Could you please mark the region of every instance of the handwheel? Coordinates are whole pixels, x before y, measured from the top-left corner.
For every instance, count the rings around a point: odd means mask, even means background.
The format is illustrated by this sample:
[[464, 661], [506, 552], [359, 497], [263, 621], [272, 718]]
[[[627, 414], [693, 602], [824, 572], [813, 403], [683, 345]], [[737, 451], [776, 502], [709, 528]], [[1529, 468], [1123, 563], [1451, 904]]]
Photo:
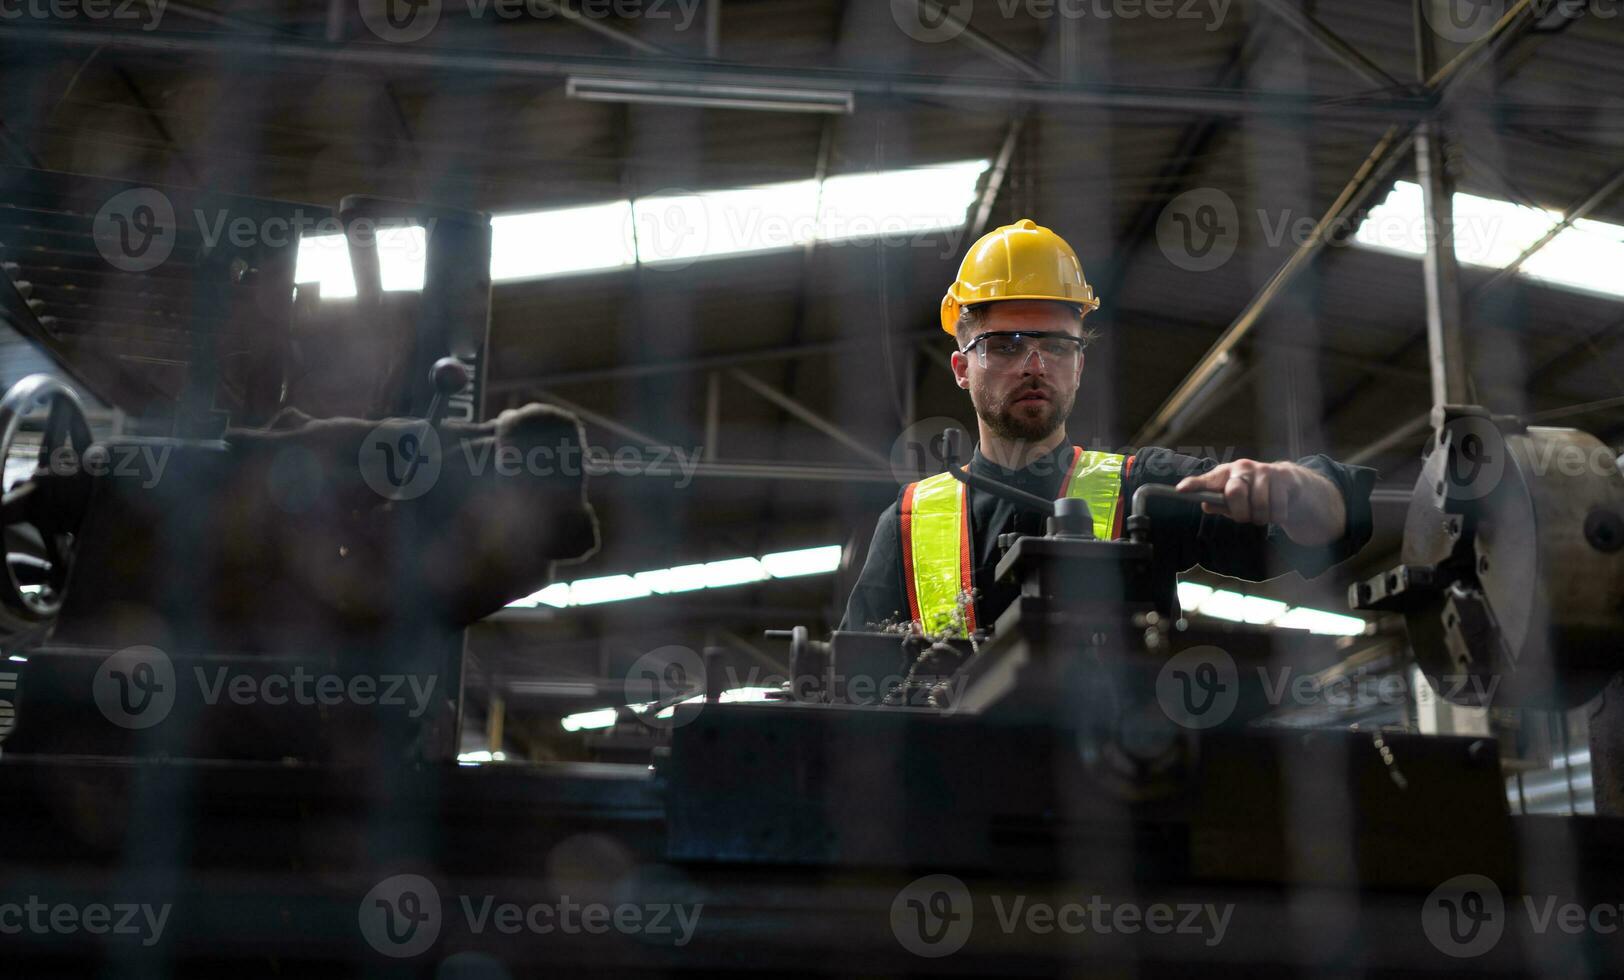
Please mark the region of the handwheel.
[[18, 381], [0, 399], [0, 460], [10, 461], [18, 432], [29, 415], [48, 406], [34, 473], [0, 497], [0, 535], [3, 539], [5, 574], [0, 581], [0, 632], [17, 633], [50, 620], [60, 610], [72, 564], [75, 541], [87, 509], [90, 478], [83, 465], [92, 440], [82, 402], [70, 387], [47, 375], [35, 374]]

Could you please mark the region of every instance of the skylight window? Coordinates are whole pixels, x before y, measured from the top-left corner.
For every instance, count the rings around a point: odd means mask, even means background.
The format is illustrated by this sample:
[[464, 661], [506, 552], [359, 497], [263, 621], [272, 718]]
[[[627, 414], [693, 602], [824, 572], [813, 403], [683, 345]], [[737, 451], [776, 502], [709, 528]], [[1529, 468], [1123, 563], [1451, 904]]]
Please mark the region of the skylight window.
[[[323, 299], [354, 298], [357, 293], [348, 243], [343, 233], [301, 237], [296, 259], [295, 280], [297, 284], [319, 283]], [[374, 238], [379, 264], [380, 284], [384, 291], [422, 290], [424, 282], [426, 251], [426, 232], [421, 226], [408, 225], [377, 228]]]
[[1186, 615], [1199, 615], [1284, 629], [1302, 630], [1321, 635], [1361, 635], [1367, 631], [1367, 622], [1361, 618], [1305, 607], [1288, 608], [1287, 604], [1280, 601], [1218, 589], [1198, 583], [1180, 581], [1177, 586], [1178, 602]]
[[856, 174], [833, 177], [824, 182], [818, 225], [818, 240], [830, 242], [916, 234], [963, 226], [988, 161], [978, 160], [931, 167], [867, 174]]
[[[629, 600], [784, 579], [835, 573], [839, 569], [843, 550], [838, 544], [750, 557], [737, 558], [555, 584], [510, 604], [510, 608], [563, 608]], [[1359, 635], [1367, 632], [1368, 622], [1356, 617], [1305, 607], [1293, 607], [1276, 600], [1224, 590], [1192, 582], [1178, 582], [1179, 603], [1186, 614], [1328, 635]]]
[[[1553, 285], [1615, 297], [1624, 297], [1624, 277], [1617, 271], [1624, 267], [1624, 225], [1581, 219], [1559, 233], [1519, 269], [1516, 274]], [[1491, 269], [1504, 269], [1564, 219], [1562, 213], [1459, 192], [1454, 197], [1455, 247], [1461, 264]], [[1387, 253], [1419, 257], [1426, 253], [1426, 233], [1422, 189], [1414, 182], [1400, 180], [1382, 203], [1371, 210], [1352, 241], [1358, 245]]]
[[511, 603], [509, 608], [535, 608], [543, 605], [558, 608], [627, 600], [715, 588], [722, 588], [771, 580], [831, 573], [838, 569], [842, 551], [839, 544], [815, 548], [769, 554], [761, 558], [743, 557], [642, 572], [578, 580], [572, 583], [557, 583], [526, 598]]
[[838, 569], [841, 559], [842, 547], [835, 545], [767, 555], [762, 560], [762, 565], [773, 578], [782, 578], [831, 573]]
[[1532, 279], [1612, 296], [1624, 296], [1624, 225], [1580, 218], [1528, 260], [1518, 272]]
[[424, 284], [427, 234], [422, 226], [406, 225], [377, 229], [375, 239], [380, 271], [380, 283], [383, 291], [400, 291], [421, 290]]
[[636, 222], [638, 260], [647, 264], [799, 247], [811, 240], [816, 229], [819, 185], [815, 180], [677, 196], [644, 198], [633, 202]]
[[[813, 242], [834, 243], [916, 235], [964, 226], [989, 161], [973, 160], [933, 166], [773, 184], [609, 202], [586, 206], [501, 215], [492, 218], [491, 281], [506, 282], [625, 269], [641, 263], [652, 266], [799, 248]], [[320, 282], [324, 298], [349, 298], [357, 294], [343, 235], [311, 236], [301, 240], [295, 278], [298, 283]], [[385, 290], [423, 288], [423, 229], [403, 228], [379, 232], [381, 274]]]
[[297, 284], [319, 284], [322, 299], [354, 298], [357, 294], [346, 240], [343, 234], [301, 237], [296, 258], [295, 280]]
[[628, 267], [636, 261], [631, 232], [631, 203], [624, 200], [600, 205], [496, 216], [492, 220], [491, 278], [495, 282], [537, 278]]

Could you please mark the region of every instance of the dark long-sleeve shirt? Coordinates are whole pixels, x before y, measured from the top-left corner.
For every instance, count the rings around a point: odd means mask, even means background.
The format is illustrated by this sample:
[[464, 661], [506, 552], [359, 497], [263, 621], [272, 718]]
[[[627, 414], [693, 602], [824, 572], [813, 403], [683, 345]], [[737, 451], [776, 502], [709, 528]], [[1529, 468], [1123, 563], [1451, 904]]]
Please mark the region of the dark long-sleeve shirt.
[[[1319, 548], [1293, 543], [1278, 526], [1241, 524], [1181, 502], [1152, 499], [1148, 505], [1158, 581], [1197, 565], [1219, 574], [1259, 581], [1295, 570], [1311, 578], [1360, 551], [1372, 534], [1370, 498], [1376, 471], [1338, 463], [1320, 454], [1297, 461], [1331, 480], [1341, 492], [1346, 508], [1346, 532], [1341, 539]], [[841, 629], [858, 630], [910, 620], [902, 560], [900, 497], [879, 518], [863, 570], [848, 602]], [[1045, 518], [1000, 496], [969, 489], [977, 623], [990, 626], [1020, 592], [1017, 584], [997, 584], [994, 572], [1001, 554], [996, 541], [1001, 534], [1012, 532], [1036, 536], [1045, 533]], [[1128, 461], [1119, 508], [1124, 513], [1135, 490], [1148, 483], [1172, 484], [1215, 468], [1219, 461], [1184, 456], [1163, 448], [1146, 448]], [[1056, 498], [1074, 457], [1072, 445], [1067, 444], [1019, 471], [1007, 470], [975, 452], [970, 470], [1050, 500]]]

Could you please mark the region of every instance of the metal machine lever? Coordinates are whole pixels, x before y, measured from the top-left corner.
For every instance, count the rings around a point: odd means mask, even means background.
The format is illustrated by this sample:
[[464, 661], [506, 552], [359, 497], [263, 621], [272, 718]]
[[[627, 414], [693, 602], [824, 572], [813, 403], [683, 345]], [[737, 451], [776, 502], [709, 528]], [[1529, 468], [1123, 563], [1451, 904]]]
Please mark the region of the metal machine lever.
[[1125, 525], [1130, 538], [1135, 541], [1147, 541], [1150, 525], [1148, 503], [1151, 498], [1158, 497], [1193, 504], [1205, 503], [1220, 507], [1224, 506], [1225, 500], [1221, 493], [1208, 491], [1194, 492], [1179, 492], [1172, 485], [1160, 484], [1146, 484], [1137, 489], [1133, 495], [1129, 516]]
[[1206, 503], [1221, 507], [1227, 502], [1221, 493], [1209, 491], [1182, 492], [1167, 484], [1145, 484], [1138, 488], [1133, 495], [1131, 503], [1130, 518], [1147, 516], [1148, 500], [1154, 496], [1196, 504]]
[[949, 472], [958, 481], [976, 489], [1003, 497], [1028, 509], [1036, 511], [1048, 517], [1054, 517], [1055, 507], [1053, 502], [992, 479], [971, 473], [959, 463], [959, 429], [949, 429], [943, 433], [943, 458]]
[[[469, 368], [455, 357], [445, 357], [436, 361], [431, 370], [431, 380], [435, 388], [424, 423], [425, 436], [439, 424], [449, 403], [450, 396], [465, 388], [471, 379]], [[415, 475], [424, 455], [417, 451], [408, 464], [405, 480], [409, 483]]]

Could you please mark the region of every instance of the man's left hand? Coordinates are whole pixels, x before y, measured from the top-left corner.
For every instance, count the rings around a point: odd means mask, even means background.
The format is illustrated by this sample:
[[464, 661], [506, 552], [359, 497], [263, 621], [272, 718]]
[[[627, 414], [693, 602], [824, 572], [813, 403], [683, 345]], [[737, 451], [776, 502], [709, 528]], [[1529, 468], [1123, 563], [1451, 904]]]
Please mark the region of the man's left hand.
[[1264, 463], [1245, 459], [1219, 465], [1203, 475], [1186, 478], [1175, 486], [1179, 492], [1216, 491], [1225, 496], [1224, 506], [1202, 504], [1203, 513], [1225, 516], [1240, 523], [1278, 525], [1293, 542], [1305, 546], [1319, 546], [1341, 539], [1346, 530], [1345, 503], [1340, 491], [1332, 481], [1315, 471], [1291, 462]]

